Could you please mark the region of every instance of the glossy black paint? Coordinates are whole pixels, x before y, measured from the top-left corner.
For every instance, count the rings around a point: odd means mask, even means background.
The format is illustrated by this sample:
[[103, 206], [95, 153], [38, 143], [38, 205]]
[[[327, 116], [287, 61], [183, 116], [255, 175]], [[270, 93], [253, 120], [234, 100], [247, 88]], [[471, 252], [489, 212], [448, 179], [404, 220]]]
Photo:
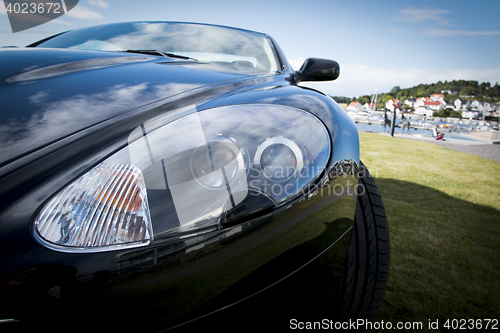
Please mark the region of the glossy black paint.
[[[0, 142], [3, 151], [0, 171], [0, 319], [20, 319], [20, 323], [9, 324], [13, 329], [46, 327], [79, 329], [101, 327], [126, 330], [159, 331], [216, 311], [217, 313], [189, 325], [211, 324], [227, 330], [251, 316], [254, 323], [272, 318], [279, 328], [288, 328], [287, 318], [311, 315], [335, 316], [335, 296], [345, 257], [356, 201], [354, 191], [337, 192], [339, 188], [348, 189], [356, 184], [356, 178], [345, 178], [324, 187], [318, 195], [298, 197], [290, 204], [245, 223], [208, 234], [184, 239], [156, 238], [149, 246], [137, 249], [87, 254], [71, 254], [48, 250], [33, 238], [32, 221], [43, 205], [59, 190], [124, 145], [131, 130], [149, 119], [194, 104], [199, 112], [217, 106], [258, 103], [286, 105], [306, 110], [317, 116], [329, 130], [334, 148], [329, 167], [338, 161], [352, 159], [359, 162], [359, 147], [356, 127], [332, 99], [316, 91], [295, 85], [290, 79], [294, 74], [277, 44], [273, 40], [283, 68], [276, 74], [253, 77], [210, 71], [201, 65], [173, 59], [127, 54], [118, 57], [136, 57], [127, 63], [110, 61], [97, 69], [94, 60], [118, 56], [104, 52], [55, 49], [0, 50], [0, 99], [2, 103]], [[77, 62], [84, 63], [77, 70], [59, 65]], [[315, 300], [317, 307], [303, 306]], [[217, 311], [235, 303], [229, 310]], [[35, 71], [55, 65], [46, 71]]]
[[339, 77], [340, 73], [340, 68], [339, 64], [335, 61], [326, 59], [314, 58], [307, 58], [304, 62], [300, 69], [294, 73], [294, 80], [296, 84], [302, 81], [326, 81], [335, 80]]
[[26, 49], [8, 49], [0, 50], [1, 82], [0, 99], [2, 103], [0, 141], [0, 163], [4, 163], [15, 158], [21, 154], [34, 150], [87, 127], [136, 108], [161, 99], [217, 82], [221, 82], [241, 77], [240, 75], [197, 70], [204, 65], [193, 62], [144, 55], [62, 49], [48, 49], [28, 48]]

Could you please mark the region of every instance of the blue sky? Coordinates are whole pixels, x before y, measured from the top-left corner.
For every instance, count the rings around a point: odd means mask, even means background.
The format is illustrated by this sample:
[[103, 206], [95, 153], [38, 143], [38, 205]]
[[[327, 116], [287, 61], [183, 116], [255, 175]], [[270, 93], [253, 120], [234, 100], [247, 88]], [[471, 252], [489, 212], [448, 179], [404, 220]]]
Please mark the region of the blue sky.
[[331, 95], [350, 97], [389, 91], [395, 84], [405, 88], [418, 84], [457, 79], [476, 80], [480, 82], [500, 83], [500, 1], [496, 0], [388, 1], [283, 0], [192, 0], [188, 1], [154, 0], [133, 1], [105, 0], [80, 0], [79, 4], [71, 11], [56, 20], [22, 32], [12, 33], [4, 6], [0, 3], [0, 46], [15, 45], [22, 46], [59, 32], [82, 27], [122, 21], [153, 20], [188, 21], [233, 26], [267, 33], [275, 38], [284, 51], [293, 67], [297, 70], [307, 57], [319, 57], [337, 60], [341, 68], [341, 75], [337, 81], [309, 85], [320, 89]]

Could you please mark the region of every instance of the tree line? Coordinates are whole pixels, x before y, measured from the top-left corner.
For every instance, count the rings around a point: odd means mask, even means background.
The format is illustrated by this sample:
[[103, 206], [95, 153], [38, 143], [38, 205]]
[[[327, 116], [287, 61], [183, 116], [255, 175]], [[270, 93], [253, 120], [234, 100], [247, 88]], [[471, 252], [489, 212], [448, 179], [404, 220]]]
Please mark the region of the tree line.
[[[385, 103], [389, 100], [393, 99], [397, 99], [403, 102], [408, 98], [428, 97], [432, 94], [441, 94], [444, 90], [444, 100], [451, 104], [455, 99], [477, 100], [481, 102], [485, 102], [496, 103], [500, 98], [500, 87], [498, 81], [494, 86], [489, 82], [480, 83], [472, 80], [454, 80], [452, 81], [440, 81], [436, 83], [428, 84], [422, 84], [409, 88], [402, 89], [398, 86], [393, 87], [390, 92], [382, 93], [378, 94], [377, 105], [377, 109], [385, 107]], [[370, 103], [372, 99], [372, 95], [363, 95], [365, 96], [353, 97], [331, 96], [339, 103], [350, 103], [356, 101], [362, 104]]]

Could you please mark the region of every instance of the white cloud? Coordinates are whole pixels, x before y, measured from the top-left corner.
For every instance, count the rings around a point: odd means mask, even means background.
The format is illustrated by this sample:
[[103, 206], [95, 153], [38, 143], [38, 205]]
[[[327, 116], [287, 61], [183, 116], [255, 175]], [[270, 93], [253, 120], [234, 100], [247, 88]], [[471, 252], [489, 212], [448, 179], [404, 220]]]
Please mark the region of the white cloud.
[[432, 28], [424, 31], [425, 34], [433, 36], [485, 36], [500, 35], [500, 30], [486, 31], [474, 31], [460, 30], [440, 29]]
[[99, 7], [103, 9], [107, 9], [109, 7], [109, 3], [105, 1], [101, 0], [90, 0], [87, 2], [91, 5]]
[[[375, 94], [378, 86], [378, 93], [384, 93], [388, 92], [395, 86], [399, 86], [402, 88], [408, 88], [422, 83], [425, 84], [435, 83], [439, 81], [466, 80], [475, 80], [481, 82], [489, 82], [493, 84], [500, 81], [500, 67], [481, 69], [472, 68], [460, 69], [437, 70], [413, 68], [401, 69], [377, 67], [373, 67], [357, 64], [345, 64], [340, 66], [340, 76], [336, 81], [322, 82], [303, 82], [300, 85], [318, 89], [330, 95], [337, 96], [360, 97], [358, 96]], [[290, 62], [293, 68], [297, 70], [305, 59], [297, 59], [290, 60]]]
[[[450, 10], [423, 8], [407, 8], [398, 11], [396, 15], [393, 19], [395, 20], [413, 23], [418, 23], [429, 22], [441, 25], [449, 25], [454, 21], [447, 18], [446, 15], [454, 12]], [[466, 36], [493, 36], [500, 35], [500, 30], [482, 31], [461, 30], [434, 28], [430, 27], [420, 32], [416, 31], [402, 29], [398, 28], [391, 31], [396, 32], [418, 35], [422, 34], [435, 37]]]
[[74, 26], [73, 24], [62, 20], [57, 19], [53, 19], [55, 20], [52, 20], [46, 23], [64, 24], [62, 25]]
[[70, 10], [67, 14], [68, 16], [81, 19], [99, 19], [103, 18], [101, 14], [100, 13], [89, 10], [85, 7], [81, 6], [77, 6]]
[[443, 16], [453, 12], [449, 10], [436, 9], [426, 8], [407, 8], [398, 11], [395, 19], [397, 20], [414, 23], [417, 23], [429, 21], [442, 24], [447, 24], [451, 21]]

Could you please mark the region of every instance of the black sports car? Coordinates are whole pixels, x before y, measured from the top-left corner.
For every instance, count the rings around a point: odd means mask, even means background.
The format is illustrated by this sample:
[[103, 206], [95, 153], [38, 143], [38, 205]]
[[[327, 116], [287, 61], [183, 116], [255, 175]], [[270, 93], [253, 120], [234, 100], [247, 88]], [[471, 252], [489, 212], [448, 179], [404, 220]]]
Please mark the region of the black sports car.
[[359, 158], [358, 128], [330, 97], [318, 91], [296, 85], [302, 81], [336, 80], [340, 67], [332, 60], [309, 58], [297, 72], [292, 69], [276, 42], [266, 34], [214, 25], [168, 22], [134, 22], [98, 26], [61, 33], [23, 48], [0, 49], [0, 330], [42, 329], [67, 330], [159, 331], [174, 328], [232, 329], [274, 327], [281, 330], [307, 328], [351, 328], [354, 321], [362, 330], [364, 321], [373, 319], [385, 293], [389, 266], [389, 238], [384, 209], [377, 187]]

